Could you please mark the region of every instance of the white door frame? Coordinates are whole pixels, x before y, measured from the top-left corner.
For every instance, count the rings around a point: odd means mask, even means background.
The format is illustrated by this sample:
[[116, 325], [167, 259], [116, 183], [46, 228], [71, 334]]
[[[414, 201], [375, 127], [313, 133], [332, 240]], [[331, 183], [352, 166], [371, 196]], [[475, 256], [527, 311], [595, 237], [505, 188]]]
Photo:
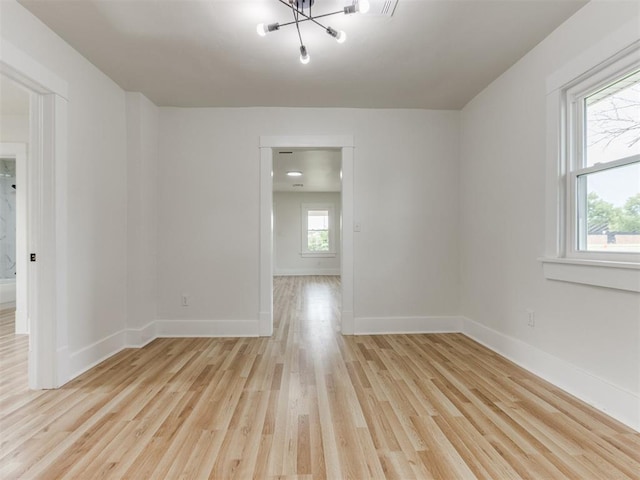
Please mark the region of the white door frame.
[[260, 153], [260, 283], [259, 310], [259, 336], [271, 336], [273, 332], [273, 193], [272, 169], [273, 165], [273, 148], [340, 148], [342, 157], [342, 183], [341, 252], [342, 318], [341, 325], [341, 333], [350, 335], [354, 334], [354, 313], [353, 308], [354, 284], [353, 261], [353, 222], [354, 200], [353, 189], [354, 167], [354, 136], [334, 135], [322, 136], [304, 135], [302, 136], [261, 136], [259, 145]]
[[36, 262], [29, 262], [27, 278], [28, 286], [27, 307], [30, 324], [29, 351], [29, 387], [33, 389], [57, 388], [68, 380], [67, 281], [67, 255], [66, 251], [67, 211], [66, 199], [67, 185], [67, 113], [68, 83], [3, 38], [0, 53], [0, 73], [21, 84], [31, 91], [30, 112], [30, 136], [27, 169], [28, 252], [36, 254]]

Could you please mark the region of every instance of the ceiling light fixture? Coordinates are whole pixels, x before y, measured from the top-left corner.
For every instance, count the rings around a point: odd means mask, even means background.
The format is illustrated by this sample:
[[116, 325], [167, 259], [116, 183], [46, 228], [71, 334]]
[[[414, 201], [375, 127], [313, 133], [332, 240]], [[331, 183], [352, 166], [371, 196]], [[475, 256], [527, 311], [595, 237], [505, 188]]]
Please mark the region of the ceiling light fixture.
[[298, 171], [289, 171], [288, 173], [287, 171], [287, 176], [294, 177], [298, 177], [302, 176], [302, 172]]
[[369, 0], [353, 0], [352, 4], [345, 7], [341, 10], [314, 16], [311, 8], [316, 0], [277, 0], [281, 3], [290, 8], [293, 14], [294, 20], [290, 22], [284, 23], [258, 24], [256, 29], [259, 36], [264, 36], [268, 33], [279, 30], [283, 26], [295, 25], [300, 43], [300, 62], [304, 64], [309, 64], [310, 58], [307, 48], [304, 44], [300, 30], [300, 23], [309, 21], [324, 29], [326, 33], [332, 37], [340, 44], [345, 42], [347, 37], [345, 31], [338, 31], [329, 26], [326, 26], [317, 21], [317, 19], [338, 14], [352, 14], [358, 12], [367, 13], [370, 7]]

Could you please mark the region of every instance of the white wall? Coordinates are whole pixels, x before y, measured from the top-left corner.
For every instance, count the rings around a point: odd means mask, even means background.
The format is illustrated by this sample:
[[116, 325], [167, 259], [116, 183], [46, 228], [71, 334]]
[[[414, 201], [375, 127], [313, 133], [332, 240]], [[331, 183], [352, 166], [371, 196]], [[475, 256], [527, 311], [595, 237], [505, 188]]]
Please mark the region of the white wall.
[[[448, 111], [279, 108], [214, 109], [160, 108], [160, 125], [158, 317], [170, 320], [257, 320], [259, 277], [259, 161], [258, 140], [261, 135], [346, 134], [355, 136], [355, 166], [354, 205], [356, 221], [361, 222], [362, 231], [355, 234], [355, 316], [380, 317], [391, 329], [396, 318], [457, 314], [458, 266], [458, 113]], [[191, 306], [181, 307], [180, 302], [182, 293], [191, 295]]]
[[157, 274], [156, 266], [157, 256], [157, 191], [158, 125], [159, 113], [158, 108], [143, 95], [139, 93], [126, 93], [127, 130], [127, 197], [128, 201], [127, 220], [127, 259], [128, 266], [127, 289], [127, 326], [129, 330], [128, 344], [139, 345], [150, 339], [149, 332], [139, 331], [156, 320]]
[[[340, 275], [340, 248], [341, 244], [340, 229], [341, 193], [306, 193], [274, 192], [274, 205], [273, 209], [274, 219], [274, 267], [276, 275]], [[334, 239], [336, 253], [334, 257], [301, 257], [302, 239], [301, 235], [302, 225], [301, 209], [303, 203], [330, 204], [334, 206], [335, 216], [334, 223], [335, 235]]]
[[[588, 378], [594, 377], [623, 396], [631, 393], [631, 411], [626, 418], [638, 417], [638, 394], [640, 387], [640, 296], [631, 292], [545, 280], [538, 258], [545, 253], [545, 240], [546, 78], [585, 50], [604, 40], [623, 24], [635, 21], [638, 26], [639, 3], [592, 2], [576, 14], [468, 104], [462, 111], [461, 167], [460, 171], [461, 271], [461, 313], [481, 325], [524, 343], [523, 348], [534, 347], [533, 351], [552, 355], [556, 366], [569, 364]], [[541, 359], [529, 358], [527, 367], [544, 373], [545, 369]], [[527, 308], [535, 311], [535, 328], [527, 327]], [[577, 386], [574, 391], [590, 402], [595, 400]], [[633, 394], [637, 400], [633, 413]]]
[[29, 114], [11, 114], [0, 112], [0, 142], [8, 142], [29, 144]]
[[67, 247], [68, 298], [57, 300], [68, 303], [68, 346], [70, 356], [72, 372], [83, 368], [94, 360], [87, 348], [123, 330], [125, 326], [127, 273], [127, 166], [125, 96], [124, 91], [15, 1], [1, 1], [0, 30], [3, 41], [8, 41], [67, 82], [69, 86], [68, 111], [68, 157], [67, 184], [68, 216]]

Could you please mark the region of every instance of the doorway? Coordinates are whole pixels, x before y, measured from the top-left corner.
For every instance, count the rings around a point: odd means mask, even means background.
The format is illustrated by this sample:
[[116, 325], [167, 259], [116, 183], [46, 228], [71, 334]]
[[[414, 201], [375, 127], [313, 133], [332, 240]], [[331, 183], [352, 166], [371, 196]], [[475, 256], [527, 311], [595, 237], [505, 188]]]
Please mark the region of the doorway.
[[[10, 310], [13, 316], [13, 333], [18, 334], [29, 334], [29, 325], [27, 313], [27, 250], [26, 245], [27, 241], [26, 184], [25, 180], [26, 166], [26, 143], [0, 142], [0, 299], [0, 310]], [[0, 105], [0, 123], [4, 116]]]
[[27, 334], [29, 330], [26, 299], [27, 287], [27, 194], [26, 189], [27, 155], [30, 132], [30, 96], [28, 91], [1, 74], [0, 77], [0, 153], [0, 309], [13, 312], [14, 334]]
[[287, 148], [273, 150], [273, 177], [274, 253], [274, 275], [279, 276], [322, 275], [340, 275], [341, 234], [340, 221], [342, 212], [341, 203], [341, 149]]
[[46, 389], [59, 387], [68, 380], [67, 313], [66, 271], [67, 267], [66, 240], [67, 222], [66, 211], [67, 99], [68, 83], [9, 42], [3, 41], [3, 48], [0, 54], [0, 75], [12, 81], [29, 92], [29, 132], [26, 183], [28, 217], [27, 222], [27, 319], [29, 334], [28, 370], [28, 384], [30, 389]]
[[279, 136], [277, 137], [260, 137], [260, 304], [259, 319], [261, 336], [271, 336], [273, 332], [273, 285], [274, 263], [274, 213], [273, 209], [274, 155], [275, 150], [298, 149], [329, 149], [339, 152], [342, 176], [341, 215], [337, 222], [340, 233], [341, 312], [340, 329], [343, 334], [353, 334], [353, 155], [354, 145], [352, 136]]
[[273, 148], [273, 245], [274, 267], [273, 287], [274, 297], [274, 335], [281, 336], [280, 330], [289, 326], [316, 338], [327, 338], [328, 333], [340, 330], [336, 316], [340, 303], [341, 238], [340, 219], [342, 215], [341, 200], [341, 149], [293, 148]]

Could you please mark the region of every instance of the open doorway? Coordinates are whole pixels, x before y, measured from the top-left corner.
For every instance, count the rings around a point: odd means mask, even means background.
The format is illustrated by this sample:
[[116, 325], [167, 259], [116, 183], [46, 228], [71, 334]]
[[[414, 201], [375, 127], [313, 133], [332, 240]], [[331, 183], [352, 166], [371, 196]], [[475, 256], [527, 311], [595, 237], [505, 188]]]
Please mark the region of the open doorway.
[[273, 202], [274, 224], [274, 274], [278, 276], [299, 275], [340, 275], [341, 262], [340, 258], [341, 242], [340, 219], [342, 214], [341, 199], [341, 154], [339, 149], [286, 148], [275, 150], [273, 154]]
[[[26, 163], [25, 186], [22, 190], [26, 193], [27, 227], [26, 255], [22, 255], [22, 260], [26, 262], [26, 310], [28, 335], [28, 386], [32, 389], [57, 388], [68, 380], [66, 261], [66, 211], [67, 111], [68, 83], [9, 42], [4, 42], [0, 59], [0, 75], [28, 93], [29, 115], [28, 155]], [[15, 192], [20, 192], [20, 178]], [[16, 258], [19, 266], [21, 260], [17, 252]], [[3, 124], [2, 133], [7, 132]]]
[[319, 337], [340, 330], [339, 317], [336, 313], [340, 311], [341, 240], [340, 220], [342, 216], [341, 150], [336, 148], [281, 148], [273, 150], [273, 246], [274, 268], [273, 288], [274, 296], [274, 328], [277, 333], [281, 320], [285, 320], [295, 329]]
[[[342, 181], [341, 198], [341, 216], [335, 220], [339, 224], [340, 260], [340, 301], [337, 324], [342, 334], [353, 334], [353, 153], [353, 136], [274, 136], [260, 137], [260, 278], [259, 335], [270, 337], [273, 333], [273, 308], [274, 304], [273, 275], [275, 271], [274, 252], [274, 212], [273, 208], [274, 156], [279, 151], [290, 151], [294, 149], [321, 150], [334, 150], [340, 157]], [[313, 210], [312, 206], [312, 212], [321, 212], [319, 216], [324, 216], [323, 209]], [[319, 215], [312, 213], [311, 216]]]
[[27, 158], [30, 135], [30, 92], [4, 75], [0, 75], [0, 340], [4, 346], [0, 363], [12, 366], [13, 375], [9, 376], [3, 375], [4, 380], [13, 382], [12, 390], [15, 391], [28, 386], [28, 339], [29, 327], [27, 301], [28, 276], [27, 271]]
[[27, 277], [26, 272], [27, 214], [26, 177], [28, 144], [30, 135], [30, 100], [28, 91], [4, 76], [0, 74], [0, 241], [0, 309], [12, 311], [14, 319], [14, 332], [18, 334], [27, 334], [29, 329], [26, 308]]

